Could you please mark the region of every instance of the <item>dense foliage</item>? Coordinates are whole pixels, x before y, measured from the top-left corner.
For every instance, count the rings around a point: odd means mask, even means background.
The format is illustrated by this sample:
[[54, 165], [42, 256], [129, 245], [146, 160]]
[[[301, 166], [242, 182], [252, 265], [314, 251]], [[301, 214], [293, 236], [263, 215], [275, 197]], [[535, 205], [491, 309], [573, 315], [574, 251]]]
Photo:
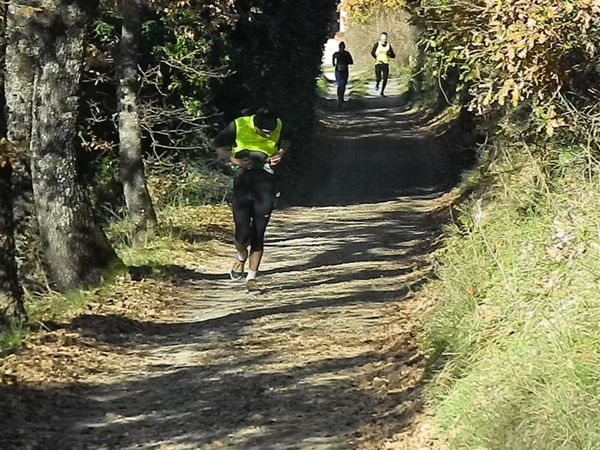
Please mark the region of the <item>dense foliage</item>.
[[[209, 141], [219, 127], [241, 114], [250, 112], [265, 104], [270, 105], [295, 132], [296, 137], [306, 136], [314, 122], [315, 79], [320, 69], [321, 50], [334, 17], [336, 1], [332, 0], [305, 2], [283, 1], [279, 2], [218, 0], [206, 2], [186, 0], [148, 9], [140, 58], [142, 83], [141, 110], [146, 147], [150, 160], [151, 188], [159, 203], [181, 201], [185, 197], [191, 202], [219, 201], [226, 195], [228, 183], [216, 169]], [[105, 1], [93, 26], [91, 37], [88, 79], [88, 133], [86, 142], [91, 159], [102, 163], [92, 171], [103, 174], [99, 195], [104, 199], [114, 199], [118, 183], [111, 182], [115, 161], [116, 131], [113, 125], [115, 81], [113, 66], [118, 38], [120, 19], [113, 2]], [[306, 144], [295, 140], [296, 147]]]
[[549, 1], [530, 0], [455, 2], [441, 0], [426, 0], [423, 11], [429, 23], [428, 45], [438, 59], [442, 74], [452, 68], [459, 72], [461, 89], [468, 93], [468, 105], [481, 114], [508, 105], [515, 107], [527, 102], [549, 135], [557, 128], [566, 124], [565, 118], [559, 116], [557, 101], [563, 96], [590, 99], [598, 92], [594, 90], [599, 79], [598, 56], [600, 49], [600, 4], [597, 0], [563, 1]]
[[[551, 136], [560, 127], [575, 125], [575, 120], [566, 113], [565, 103], [571, 103], [581, 108], [597, 102], [599, 93], [597, 87], [600, 80], [600, 2], [596, 0], [562, 0], [558, 1], [526, 0], [477, 0], [465, 2], [456, 2], [452, 0], [425, 0], [419, 3], [408, 0], [390, 0], [386, 2], [375, 2], [368, 0], [345, 0], [340, 6], [357, 20], [364, 20], [381, 8], [407, 8], [424, 27], [423, 48], [428, 55], [430, 64], [429, 75], [440, 79], [437, 85], [443, 88], [448, 84], [461, 95], [461, 101], [480, 115], [502, 112], [524, 106], [531, 115], [530, 126]], [[442, 92], [450, 100], [455, 92]]]
[[373, 14], [380, 10], [389, 10], [400, 9], [406, 6], [406, 0], [342, 0], [339, 7], [348, 14], [351, 18], [360, 22], [363, 22], [370, 18]]

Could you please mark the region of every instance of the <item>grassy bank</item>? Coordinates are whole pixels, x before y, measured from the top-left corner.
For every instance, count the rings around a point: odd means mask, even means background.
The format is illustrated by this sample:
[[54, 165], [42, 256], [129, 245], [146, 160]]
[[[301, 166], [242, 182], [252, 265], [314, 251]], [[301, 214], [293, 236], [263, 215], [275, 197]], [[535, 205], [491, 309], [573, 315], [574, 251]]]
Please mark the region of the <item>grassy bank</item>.
[[600, 430], [597, 425], [600, 414], [600, 300], [598, 293], [600, 274], [600, 181], [593, 173], [599, 168], [586, 154], [578, 159], [568, 150], [558, 150], [550, 171], [526, 147], [504, 144], [502, 156], [491, 166], [484, 193], [463, 205], [460, 217], [449, 228], [447, 246], [439, 256], [438, 279], [428, 287], [426, 294], [435, 297], [437, 306], [428, 319], [428, 329], [437, 369], [430, 393], [439, 435], [449, 448], [490, 449], [600, 449]]

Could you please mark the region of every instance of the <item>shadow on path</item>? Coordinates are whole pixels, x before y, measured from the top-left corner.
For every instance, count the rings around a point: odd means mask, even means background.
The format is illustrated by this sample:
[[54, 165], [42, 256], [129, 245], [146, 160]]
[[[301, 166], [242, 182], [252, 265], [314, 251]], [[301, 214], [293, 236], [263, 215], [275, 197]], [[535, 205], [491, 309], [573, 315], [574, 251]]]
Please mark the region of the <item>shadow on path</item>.
[[472, 145], [462, 146], [470, 138], [460, 123], [450, 120], [444, 115], [435, 115], [407, 104], [405, 96], [382, 98], [351, 99], [339, 111], [323, 116], [321, 120], [322, 125], [314, 145], [312, 166], [308, 169], [310, 181], [295, 193], [292, 204], [299, 206], [339, 206], [392, 200], [400, 196], [434, 196], [448, 190], [458, 182], [462, 172], [472, 159]]
[[[377, 99], [349, 105], [348, 110], [324, 117], [318, 140], [320, 155], [294, 206], [276, 213], [269, 234], [263, 274], [264, 294], [252, 297], [225, 277], [230, 258], [216, 259], [205, 274], [172, 264], [153, 271], [138, 268], [137, 276], [171, 277], [180, 285], [182, 320], [170, 323], [142, 322], [123, 317], [83, 315], [69, 323], [53, 325], [78, 331], [99, 346], [125, 349], [142, 357], [143, 364], [122, 357], [122, 371], [116, 379], [89, 376], [78, 384], [40, 387], [0, 385], [1, 449], [216, 449], [345, 449], [358, 447], [365, 426], [372, 422], [382, 401], [379, 392], [359, 381], [384, 361], [396, 361], [408, 370], [398, 374], [399, 388], [387, 396], [385, 402], [405, 402], [400, 412], [390, 414], [390, 434], [405, 426], [419, 406], [418, 371], [411, 369], [423, 363], [410, 331], [400, 354], [380, 346], [392, 330], [411, 330], [411, 311], [404, 302], [426, 282], [431, 266], [430, 252], [439, 245], [439, 230], [446, 214], [436, 200], [442, 191], [455, 183], [459, 172], [448, 162], [454, 154], [450, 143], [444, 144], [445, 126], [417, 109], [382, 109], [382, 101], [393, 102], [399, 99]], [[181, 231], [190, 240], [205, 239]]]

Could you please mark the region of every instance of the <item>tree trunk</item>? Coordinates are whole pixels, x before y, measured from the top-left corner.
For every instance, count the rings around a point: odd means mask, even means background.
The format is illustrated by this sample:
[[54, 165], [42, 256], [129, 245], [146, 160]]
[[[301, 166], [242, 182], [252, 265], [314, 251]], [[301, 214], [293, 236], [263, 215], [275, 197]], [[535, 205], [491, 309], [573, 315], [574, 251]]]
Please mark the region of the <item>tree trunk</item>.
[[141, 128], [138, 107], [138, 78], [137, 61], [142, 22], [143, 0], [129, 0], [122, 3], [121, 8], [123, 20], [118, 67], [119, 130], [120, 138], [120, 175], [129, 216], [129, 221], [134, 244], [140, 244], [145, 242], [155, 226], [157, 221], [151, 198], [147, 188], [141, 142]]
[[11, 168], [9, 157], [6, 153], [8, 144], [5, 140], [0, 146], [0, 193], [0, 331], [9, 324], [26, 319], [23, 303], [23, 294], [18, 279], [15, 255], [14, 226], [13, 218]]
[[39, 241], [31, 181], [30, 164], [31, 115], [33, 94], [33, 71], [32, 42], [26, 31], [26, 27], [31, 15], [31, 1], [12, 1], [8, 7], [6, 37], [7, 41], [6, 58], [6, 72], [4, 84], [6, 95], [7, 128], [7, 138], [12, 145], [17, 157], [13, 162], [13, 174], [12, 178], [15, 225], [15, 233], [17, 252], [20, 256], [20, 278], [25, 281], [34, 273], [38, 258], [37, 247], [34, 243]]
[[[2, 138], [0, 142], [0, 331], [9, 324], [17, 321], [24, 320], [25, 314], [23, 303], [23, 294], [18, 281], [15, 253], [12, 188], [12, 170], [9, 153], [10, 145], [6, 139]], [[4, 67], [0, 67], [0, 134], [4, 135], [6, 131], [6, 122], [4, 114], [5, 101], [4, 82]], [[5, 47], [6, 3], [0, 3], [0, 61], [5, 54]]]
[[84, 48], [84, 29], [89, 18], [85, 8], [90, 6], [90, 0], [43, 0], [40, 7], [30, 18], [30, 29], [34, 37], [36, 57], [34, 83], [31, 152], [32, 159], [31, 170], [36, 209], [45, 260], [53, 281], [62, 292], [100, 281], [103, 273], [118, 261], [104, 234], [96, 225], [83, 183], [79, 179], [76, 161], [80, 86]]
[[17, 152], [23, 155], [28, 155], [31, 133], [31, 113], [33, 93], [33, 74], [32, 44], [31, 39], [27, 32], [27, 25], [31, 19], [32, 7], [22, 4], [25, 1], [12, 1], [8, 8], [7, 26], [6, 79], [6, 99], [8, 118], [8, 130], [10, 142], [14, 145]]

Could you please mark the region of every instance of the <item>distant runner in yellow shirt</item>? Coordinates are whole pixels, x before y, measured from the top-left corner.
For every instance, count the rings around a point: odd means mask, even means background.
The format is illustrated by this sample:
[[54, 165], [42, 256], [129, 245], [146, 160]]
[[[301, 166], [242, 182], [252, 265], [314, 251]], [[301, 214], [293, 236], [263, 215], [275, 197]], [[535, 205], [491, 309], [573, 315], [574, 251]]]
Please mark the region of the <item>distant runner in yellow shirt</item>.
[[388, 42], [388, 36], [386, 32], [381, 33], [379, 41], [374, 45], [371, 54], [376, 61], [375, 69], [376, 83], [376, 89], [379, 90], [381, 83], [381, 90], [380, 92], [381, 96], [385, 96], [385, 88], [386, 88], [389, 75], [389, 64], [391, 59], [395, 58], [395, 54], [391, 46]]

